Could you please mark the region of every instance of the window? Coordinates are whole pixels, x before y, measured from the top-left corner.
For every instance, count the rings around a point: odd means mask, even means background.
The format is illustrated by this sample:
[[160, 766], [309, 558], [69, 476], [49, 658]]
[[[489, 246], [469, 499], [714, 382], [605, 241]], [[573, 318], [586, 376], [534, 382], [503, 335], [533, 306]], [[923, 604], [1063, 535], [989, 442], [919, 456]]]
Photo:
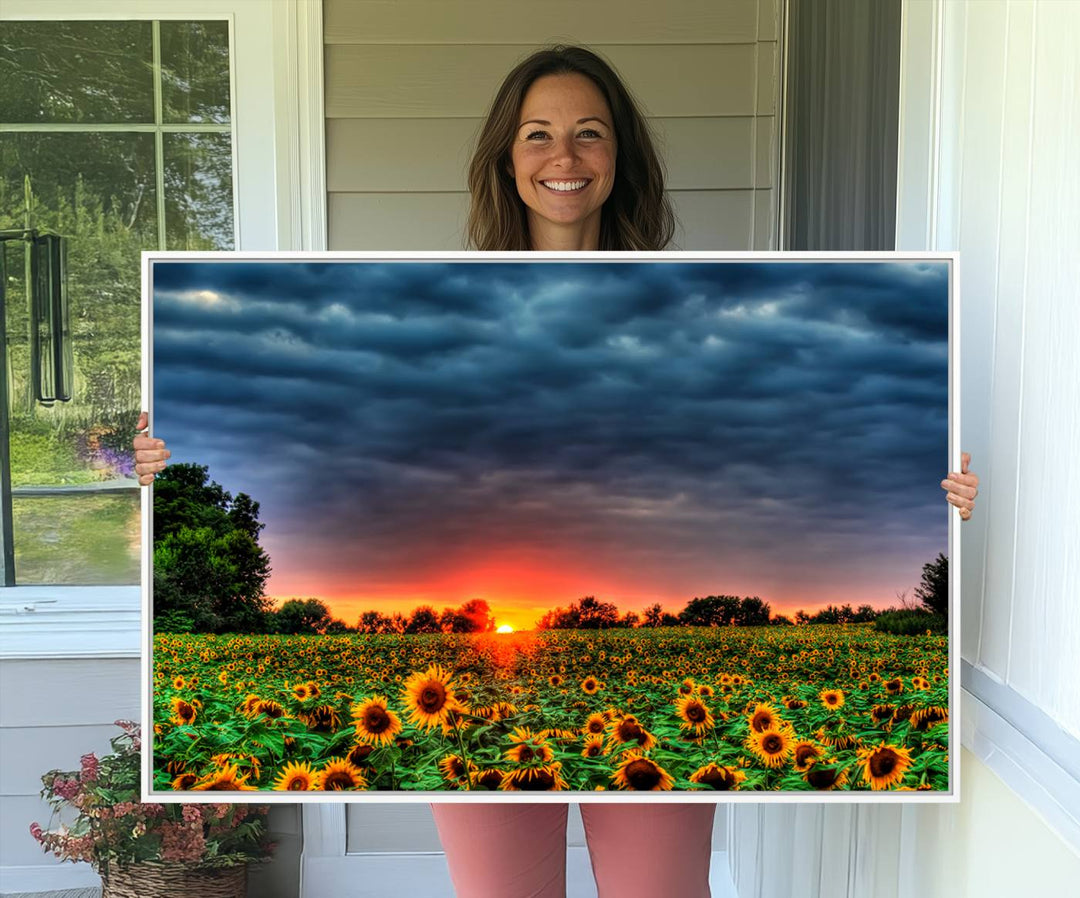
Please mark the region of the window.
[[[140, 251], [146, 249], [230, 250], [235, 245], [231, 120], [229, 25], [228, 21], [141, 21], [30, 21], [6, 23], [0, 43], [0, 122], [0, 230], [14, 238], [4, 241], [13, 536], [16, 583], [133, 584], [140, 582], [139, 498], [129, 445], [140, 404]], [[74, 382], [70, 402], [39, 403], [30, 382], [30, 344], [23, 241], [18, 231], [58, 233], [67, 239], [68, 306]]]

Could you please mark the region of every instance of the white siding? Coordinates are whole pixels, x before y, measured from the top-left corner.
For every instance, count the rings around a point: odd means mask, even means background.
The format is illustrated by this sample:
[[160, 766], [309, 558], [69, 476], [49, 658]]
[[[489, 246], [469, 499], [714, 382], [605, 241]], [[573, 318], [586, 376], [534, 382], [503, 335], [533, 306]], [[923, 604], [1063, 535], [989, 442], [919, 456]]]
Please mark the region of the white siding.
[[683, 0], [664, 5], [641, 2], [557, 2], [544, 5], [544, 22], [573, 22], [573, 32], [547, 33], [531, 3], [487, 0], [464, 6], [432, 0], [327, 0], [324, 6], [328, 217], [329, 249], [462, 249], [467, 208], [466, 170], [478, 129], [495, 89], [512, 66], [539, 46], [559, 42], [589, 44], [611, 60], [647, 110], [669, 173], [668, 182], [679, 223], [674, 243], [681, 249], [767, 249], [776, 247], [776, 172], [779, 77], [779, 0], [744, 0], [723, 3]]

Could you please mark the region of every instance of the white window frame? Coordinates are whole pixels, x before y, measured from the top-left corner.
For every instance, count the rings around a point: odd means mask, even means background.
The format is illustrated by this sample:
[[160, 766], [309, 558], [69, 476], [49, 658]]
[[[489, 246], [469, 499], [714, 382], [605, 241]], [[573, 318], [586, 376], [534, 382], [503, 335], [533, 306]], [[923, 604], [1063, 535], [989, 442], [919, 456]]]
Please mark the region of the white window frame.
[[[225, 19], [230, 23], [232, 122], [236, 248], [244, 250], [324, 250], [326, 246], [326, 212], [323, 83], [322, 0], [50, 0], [2, 0], [0, 21]], [[30, 585], [0, 588], [0, 658], [139, 657], [141, 639], [139, 619], [142, 606], [140, 586], [96, 586]]]

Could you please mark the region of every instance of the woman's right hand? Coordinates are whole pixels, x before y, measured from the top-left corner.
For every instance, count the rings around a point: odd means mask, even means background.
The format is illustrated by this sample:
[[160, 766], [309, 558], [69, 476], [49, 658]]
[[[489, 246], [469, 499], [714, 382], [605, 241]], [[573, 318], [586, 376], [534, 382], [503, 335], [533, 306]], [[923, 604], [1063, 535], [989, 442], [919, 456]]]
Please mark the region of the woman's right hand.
[[145, 486], [153, 482], [155, 475], [164, 469], [171, 454], [166, 448], [163, 440], [151, 438], [147, 435], [141, 433], [148, 428], [148, 414], [144, 410], [140, 415], [136, 428], [140, 433], [133, 439], [133, 445], [135, 457], [135, 472], [138, 476], [139, 484]]

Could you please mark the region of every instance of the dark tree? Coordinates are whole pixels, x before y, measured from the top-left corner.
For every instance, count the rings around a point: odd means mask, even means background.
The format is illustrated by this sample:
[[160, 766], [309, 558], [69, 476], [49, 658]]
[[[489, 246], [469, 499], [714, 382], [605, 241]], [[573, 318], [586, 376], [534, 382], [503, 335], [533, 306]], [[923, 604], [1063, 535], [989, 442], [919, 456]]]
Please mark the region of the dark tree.
[[281, 608], [270, 615], [271, 625], [274, 632], [287, 635], [316, 634], [325, 632], [331, 623], [332, 619], [328, 607], [315, 597], [304, 600], [294, 599], [286, 601]]
[[660, 626], [663, 613], [663, 609], [659, 603], [655, 603], [645, 609], [643, 626], [654, 627]]
[[217, 483], [209, 480], [206, 466], [175, 463], [156, 477], [154, 493], [154, 608], [156, 628], [188, 629], [197, 632], [263, 632], [272, 603], [263, 594], [270, 571], [270, 560], [256, 539], [263, 526], [257, 520], [258, 504], [242, 493], [235, 499]]
[[404, 632], [408, 634], [423, 633], [439, 633], [441, 629], [439, 616], [433, 607], [425, 605], [414, 609], [405, 626]]
[[612, 603], [602, 602], [591, 596], [587, 596], [580, 599], [577, 603], [577, 609], [579, 620], [579, 629], [604, 629], [616, 626], [618, 619], [618, 610], [616, 605]]
[[937, 557], [923, 566], [922, 578], [920, 584], [915, 590], [915, 595], [921, 602], [926, 609], [934, 613], [947, 617], [949, 606], [949, 573], [948, 558], [940, 552]]
[[625, 628], [635, 628], [639, 626], [640, 618], [636, 612], [629, 610], [624, 614], [623, 618], [619, 621], [618, 626]]

